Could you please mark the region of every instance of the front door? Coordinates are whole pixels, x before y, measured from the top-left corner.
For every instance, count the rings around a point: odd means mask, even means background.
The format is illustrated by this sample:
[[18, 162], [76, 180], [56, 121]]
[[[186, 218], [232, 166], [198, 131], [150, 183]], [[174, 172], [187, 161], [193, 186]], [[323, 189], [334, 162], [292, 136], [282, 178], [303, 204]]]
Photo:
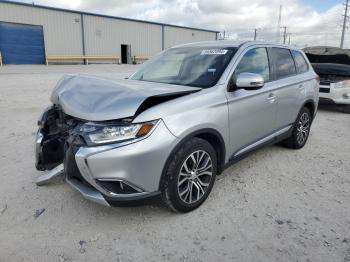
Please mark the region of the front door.
[[254, 145], [256, 145], [274, 132], [276, 127], [275, 125], [277, 109], [277, 104], [276, 97], [273, 91], [273, 85], [270, 81], [270, 69], [268, 56], [266, 48], [261, 47], [248, 50], [242, 57], [235, 70], [232, 76], [233, 82], [239, 74], [244, 72], [255, 73], [262, 75], [266, 84], [261, 88], [257, 90], [249, 90], [239, 89], [232, 92], [227, 92], [228, 105], [229, 109], [230, 146], [232, 157], [248, 151]]

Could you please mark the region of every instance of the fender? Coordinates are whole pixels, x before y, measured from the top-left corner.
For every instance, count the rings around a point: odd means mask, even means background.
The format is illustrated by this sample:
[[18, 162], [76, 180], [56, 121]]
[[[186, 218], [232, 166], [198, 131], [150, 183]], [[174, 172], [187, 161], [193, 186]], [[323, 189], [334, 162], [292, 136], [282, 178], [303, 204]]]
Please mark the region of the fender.
[[164, 182], [165, 173], [166, 173], [168, 167], [174, 156], [181, 146], [192, 138], [195, 137], [201, 137], [201, 135], [210, 134], [210, 135], [214, 135], [220, 142], [220, 151], [218, 152], [220, 157], [220, 163], [218, 163], [218, 175], [221, 173], [224, 168], [225, 164], [226, 148], [223, 137], [222, 136], [217, 130], [210, 128], [203, 128], [205, 129], [200, 129], [193, 132], [185, 136], [175, 147], [171, 152], [167, 159], [163, 168], [159, 184], [159, 189], [160, 191]]

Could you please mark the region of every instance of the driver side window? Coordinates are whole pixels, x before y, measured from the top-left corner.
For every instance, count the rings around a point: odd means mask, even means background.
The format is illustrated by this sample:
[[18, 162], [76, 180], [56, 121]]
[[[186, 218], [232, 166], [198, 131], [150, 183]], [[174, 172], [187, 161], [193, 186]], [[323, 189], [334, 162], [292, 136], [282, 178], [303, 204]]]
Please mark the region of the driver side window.
[[259, 74], [263, 77], [265, 82], [269, 82], [270, 78], [269, 62], [266, 48], [257, 48], [249, 50], [247, 53], [245, 53], [241, 60], [237, 66], [233, 75], [234, 80], [237, 79], [238, 75], [241, 73], [252, 73]]

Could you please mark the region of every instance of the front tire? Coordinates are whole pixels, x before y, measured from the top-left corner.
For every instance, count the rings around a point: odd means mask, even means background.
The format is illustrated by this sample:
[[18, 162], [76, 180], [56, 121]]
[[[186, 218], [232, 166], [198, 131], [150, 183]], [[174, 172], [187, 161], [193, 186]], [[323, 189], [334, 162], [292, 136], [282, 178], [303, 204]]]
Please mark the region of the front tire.
[[312, 120], [312, 118], [311, 113], [309, 109], [305, 107], [303, 107], [299, 113], [299, 114], [295, 123], [294, 124], [292, 133], [290, 137], [283, 141], [283, 144], [288, 148], [294, 149], [298, 149], [302, 148], [306, 144], [310, 131]]
[[210, 193], [214, 184], [217, 171], [217, 157], [214, 149], [208, 141], [195, 137], [184, 143], [176, 152], [167, 168], [162, 189], [162, 198], [164, 203], [171, 209], [178, 212], [188, 212], [193, 210], [200, 206], [206, 199]]

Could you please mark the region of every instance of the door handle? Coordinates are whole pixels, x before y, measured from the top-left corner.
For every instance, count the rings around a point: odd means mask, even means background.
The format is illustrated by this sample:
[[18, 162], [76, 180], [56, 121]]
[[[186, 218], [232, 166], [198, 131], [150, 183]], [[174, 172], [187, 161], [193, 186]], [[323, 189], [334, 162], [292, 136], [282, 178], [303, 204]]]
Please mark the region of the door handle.
[[268, 97], [268, 101], [271, 103], [275, 103], [276, 99], [277, 101], [277, 96], [272, 93], [270, 93]]
[[304, 87], [304, 85], [303, 84], [299, 84], [298, 88], [301, 89], [305, 88]]

